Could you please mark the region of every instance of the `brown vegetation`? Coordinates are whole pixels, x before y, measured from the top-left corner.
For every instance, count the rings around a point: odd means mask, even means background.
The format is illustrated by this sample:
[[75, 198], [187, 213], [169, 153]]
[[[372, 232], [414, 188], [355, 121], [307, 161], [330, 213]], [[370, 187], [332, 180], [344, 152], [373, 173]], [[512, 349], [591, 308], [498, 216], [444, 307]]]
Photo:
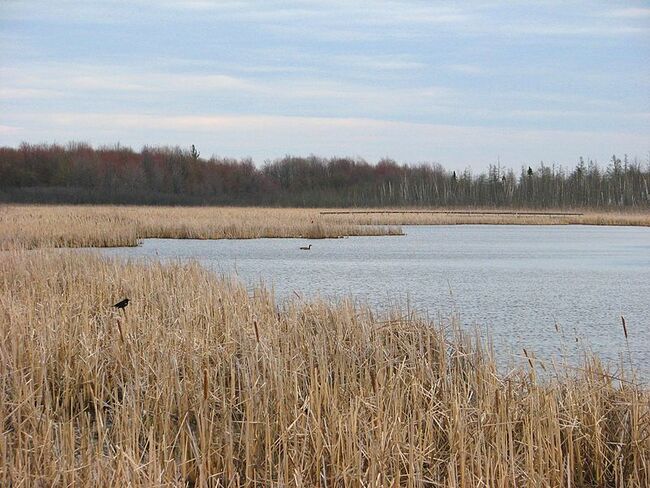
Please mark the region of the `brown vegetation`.
[[[475, 213], [470, 209], [463, 213], [457, 209], [446, 213], [412, 213], [408, 211], [400, 212], [394, 210], [395, 213], [355, 213], [327, 214], [327, 216], [335, 218], [342, 223], [350, 223], [368, 225], [443, 225], [466, 224], [539, 225], [595, 225], [650, 226], [650, 211], [645, 210], [609, 211], [580, 210], [568, 215], [561, 215], [559, 210], [555, 216], [550, 212], [531, 212], [515, 213], [482, 211]], [[444, 212], [444, 209], [438, 209], [437, 212]]]
[[[647, 390], [613, 378], [593, 359], [576, 374], [561, 373], [539, 380], [532, 361], [504, 377], [498, 372], [489, 351], [453, 328], [394, 313], [381, 318], [350, 304], [293, 302], [279, 307], [267, 291], [258, 288], [251, 296], [239, 285], [222, 281], [196, 265], [127, 264], [82, 253], [43, 251], [0, 253], [0, 360], [0, 486], [318, 486], [647, 486], [650, 481], [650, 397]], [[125, 295], [133, 300], [123, 314], [110, 306]]]
[[337, 218], [327, 218], [320, 216], [317, 210], [219, 207], [142, 207], [120, 206], [30, 206], [6, 205], [0, 207], [0, 249], [55, 247], [96, 247], [135, 246], [143, 238], [217, 239], [279, 237], [332, 238], [355, 235], [390, 235], [401, 234], [401, 228], [393, 226], [370, 226], [344, 222]]
[[56, 247], [92, 247], [135, 246], [142, 238], [178, 238], [211, 239], [285, 237], [322, 238], [367, 235], [402, 235], [400, 225], [447, 224], [561, 224], [630, 225], [650, 226], [650, 211], [607, 212], [588, 212], [569, 216], [522, 214], [424, 214], [418, 213], [322, 214], [322, 210], [312, 209], [212, 207], [80, 206], [0, 205], [0, 249]]

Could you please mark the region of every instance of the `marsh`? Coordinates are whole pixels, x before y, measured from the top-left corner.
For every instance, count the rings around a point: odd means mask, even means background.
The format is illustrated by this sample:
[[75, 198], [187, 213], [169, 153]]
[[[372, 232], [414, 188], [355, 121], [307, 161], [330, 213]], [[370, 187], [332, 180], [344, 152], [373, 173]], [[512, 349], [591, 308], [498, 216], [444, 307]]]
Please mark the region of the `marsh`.
[[[648, 376], [650, 360], [650, 319], [646, 311], [650, 294], [650, 229], [642, 227], [457, 225], [453, 226], [404, 226], [405, 237], [355, 237], [312, 241], [311, 253], [297, 250], [309, 241], [302, 239], [200, 240], [145, 239], [140, 247], [107, 249], [100, 251], [111, 256], [144, 257], [166, 260], [196, 260], [206, 267], [226, 275], [235, 275], [251, 289], [262, 283], [272, 287], [278, 300], [321, 297], [335, 300], [350, 297], [381, 311], [396, 306], [434, 317], [456, 315], [465, 328], [477, 327], [491, 336], [504, 364], [521, 356], [523, 347], [545, 359], [566, 357], [574, 361], [586, 350], [591, 350], [607, 361], [630, 360]], [[630, 338], [626, 344], [621, 324], [621, 315], [627, 321]]]

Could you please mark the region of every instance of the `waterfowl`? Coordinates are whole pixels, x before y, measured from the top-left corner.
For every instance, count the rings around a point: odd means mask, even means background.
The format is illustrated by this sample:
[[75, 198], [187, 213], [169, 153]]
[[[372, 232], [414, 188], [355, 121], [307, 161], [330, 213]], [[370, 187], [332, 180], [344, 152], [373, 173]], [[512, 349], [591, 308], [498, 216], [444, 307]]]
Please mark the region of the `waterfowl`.
[[312, 245], [310, 243], [309, 246], [305, 247], [300, 247], [300, 250], [310, 250]]

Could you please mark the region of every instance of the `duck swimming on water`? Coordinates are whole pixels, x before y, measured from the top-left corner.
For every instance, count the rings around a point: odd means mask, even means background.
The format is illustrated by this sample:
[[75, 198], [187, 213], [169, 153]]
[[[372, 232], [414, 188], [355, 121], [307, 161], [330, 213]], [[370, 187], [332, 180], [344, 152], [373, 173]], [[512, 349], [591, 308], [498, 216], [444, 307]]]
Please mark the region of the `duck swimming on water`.
[[305, 247], [300, 247], [300, 250], [310, 250], [312, 245], [310, 243], [309, 246]]

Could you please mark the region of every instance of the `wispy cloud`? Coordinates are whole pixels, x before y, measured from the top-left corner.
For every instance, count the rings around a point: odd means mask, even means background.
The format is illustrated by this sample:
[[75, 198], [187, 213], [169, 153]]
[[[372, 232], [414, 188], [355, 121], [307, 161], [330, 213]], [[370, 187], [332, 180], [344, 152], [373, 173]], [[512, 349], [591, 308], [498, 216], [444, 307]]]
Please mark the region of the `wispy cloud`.
[[[615, 99], [599, 98], [589, 94], [545, 91], [503, 89], [485, 98], [485, 94], [442, 85], [424, 84], [407, 86], [402, 83], [376, 84], [371, 77], [364, 81], [348, 81], [318, 77], [294, 77], [236, 76], [214, 73], [186, 73], [110, 66], [56, 63], [0, 69], [5, 85], [0, 91], [0, 98], [14, 103], [32, 99], [37, 107], [43, 99], [60, 100], [56, 108], [81, 103], [89, 109], [100, 107], [110, 110], [110, 104], [98, 105], [97, 101], [112, 97], [135, 110], [154, 111], [161, 117], [184, 106], [203, 113], [215, 104], [233, 115], [264, 112], [274, 116], [334, 117], [341, 119], [360, 117], [390, 119], [394, 121], [436, 123], [463, 121], [485, 126], [507, 123], [550, 127], [569, 123], [592, 127], [600, 125], [610, 127], [619, 121], [629, 126], [632, 120], [645, 121], [636, 114], [647, 112], [649, 106], [625, 104]], [[491, 76], [483, 67], [474, 64], [445, 65], [442, 68], [467, 78]], [[360, 64], [386, 61], [399, 63], [408, 58], [367, 56], [356, 60]], [[406, 78], [425, 67], [417, 65], [417, 69], [406, 69], [405, 63], [398, 72], [405, 72]], [[229, 100], [246, 100], [246, 104], [232, 104]], [[355, 58], [343, 59], [354, 65]]]
[[[647, 140], [643, 134], [633, 134], [613, 131], [605, 132], [550, 130], [531, 130], [514, 127], [494, 128], [401, 122], [360, 118], [301, 117], [256, 115], [247, 116], [229, 115], [196, 116], [190, 115], [160, 115], [129, 113], [56, 113], [27, 115], [22, 116], [22, 125], [29, 126], [35, 120], [49, 124], [48, 139], [83, 139], [95, 143], [113, 143], [117, 140], [127, 144], [163, 143], [180, 144], [198, 143], [205, 152], [218, 150], [220, 155], [237, 156], [251, 155], [259, 160], [290, 154], [357, 155], [375, 160], [388, 155], [408, 162], [439, 161], [459, 168], [469, 164], [484, 165], [500, 156], [504, 164], [516, 166], [526, 161], [539, 161], [573, 163], [578, 157], [611, 152], [638, 151], [641, 155], [647, 147]], [[254, 133], [256, 146], [246, 145]]]
[[476, 75], [485, 74], [487, 70], [485, 68], [475, 64], [451, 64], [444, 66], [448, 69], [452, 71], [468, 75]]
[[[2, 140], [64, 138], [141, 143], [172, 143], [200, 136], [205, 148], [228, 148], [231, 154], [281, 154], [287, 151], [394, 155], [413, 160], [430, 154], [453, 160], [481, 152], [506, 154], [509, 143], [520, 148], [532, 140], [530, 153], [546, 159], [555, 150], [576, 152], [586, 140], [610, 154], [627, 140], [627, 152], [648, 150], [637, 137], [649, 135], [647, 86], [650, 24], [647, 2], [544, 1], [510, 2], [489, 0], [463, 3], [444, 0], [264, 0], [141, 0], [35, 1], [0, 0], [0, 87]], [[607, 134], [602, 141], [592, 134]]]
[[622, 18], [633, 19], [641, 19], [650, 17], [650, 8], [620, 8], [611, 10], [606, 13], [607, 16]]
[[[239, 20], [268, 23], [304, 20], [324, 20], [348, 23], [353, 18], [355, 23], [362, 24], [387, 25], [407, 23], [412, 24], [437, 24], [461, 22], [467, 18], [467, 14], [458, 7], [445, 2], [436, 1], [424, 2], [409, 0], [375, 0], [371, 2], [350, 2], [346, 0], [297, 0], [283, 1], [269, 0], [264, 2], [250, 1], [189, 1], [181, 0], [159, 1], [141, 0], [142, 3], [160, 5], [180, 11], [189, 10], [199, 10]], [[358, 14], [355, 18], [349, 14]]]
[[502, 32], [520, 35], [566, 36], [579, 37], [590, 36], [603, 37], [612, 37], [624, 35], [636, 35], [647, 34], [648, 30], [642, 27], [623, 25], [615, 25], [609, 24], [595, 25], [557, 24], [555, 25], [547, 24], [545, 25], [510, 25], [500, 31]]
[[338, 55], [333, 58], [335, 62], [343, 66], [351, 68], [375, 71], [395, 71], [416, 70], [426, 67], [425, 63], [414, 60], [412, 56], [404, 55]]
[[0, 88], [0, 99], [8, 100], [17, 99], [37, 99], [58, 97], [62, 95], [61, 92], [53, 90], [45, 89], [21, 88], [15, 87], [17, 88]]
[[[96, 97], [98, 93], [131, 94], [144, 98], [163, 100], [191, 95], [191, 97], [229, 95], [236, 97], [244, 96], [289, 101], [320, 100], [328, 110], [336, 110], [341, 102], [346, 106], [371, 107], [375, 110], [396, 110], [401, 105], [405, 107], [415, 107], [419, 104], [441, 102], [451, 103], [456, 96], [455, 91], [447, 87], [431, 85], [412, 87], [391, 87], [314, 77], [286, 78], [246, 77], [215, 73], [200, 73], [192, 74], [132, 69], [116, 66], [88, 65], [55, 63], [19, 68], [6, 68], [1, 72], [5, 86], [0, 93], [0, 97], [7, 98], [84, 97]], [[401, 62], [394, 58], [368, 58], [356, 60], [382, 70], [381, 62], [389, 63], [384, 69], [412, 69], [420, 65]]]
[[10, 135], [20, 133], [21, 129], [20, 127], [17, 127], [5, 125], [0, 125], [0, 134], [3, 135]]

